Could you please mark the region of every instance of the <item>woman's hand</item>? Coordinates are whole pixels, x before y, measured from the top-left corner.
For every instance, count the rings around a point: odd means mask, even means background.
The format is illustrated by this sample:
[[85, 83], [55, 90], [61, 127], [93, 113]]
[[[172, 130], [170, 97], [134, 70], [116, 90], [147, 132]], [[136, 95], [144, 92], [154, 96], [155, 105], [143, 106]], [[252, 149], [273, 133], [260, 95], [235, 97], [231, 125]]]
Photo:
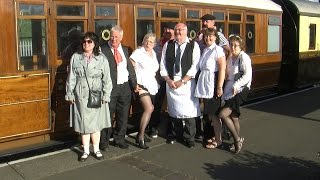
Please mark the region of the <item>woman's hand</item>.
[[217, 97], [221, 97], [223, 94], [223, 88], [222, 87], [218, 87], [217, 90]]
[[75, 102], [75, 100], [67, 100], [69, 104], [74, 104]]
[[234, 88], [233, 89], [233, 96], [235, 96], [238, 92], [238, 90]]
[[141, 90], [143, 89], [137, 84], [134, 90], [135, 93], [137, 93]]

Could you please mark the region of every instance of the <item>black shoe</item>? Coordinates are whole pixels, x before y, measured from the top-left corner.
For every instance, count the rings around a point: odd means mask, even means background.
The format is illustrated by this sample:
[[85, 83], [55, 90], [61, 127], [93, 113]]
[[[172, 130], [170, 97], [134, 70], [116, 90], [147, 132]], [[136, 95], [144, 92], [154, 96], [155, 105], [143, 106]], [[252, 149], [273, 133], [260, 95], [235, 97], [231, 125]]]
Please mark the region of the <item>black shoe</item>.
[[90, 155], [84, 152], [81, 156], [80, 158], [79, 156], [79, 161], [82, 162], [86, 161], [87, 159]]
[[109, 149], [109, 144], [102, 144], [101, 146], [100, 144], [100, 149], [103, 151], [108, 151]]
[[195, 143], [192, 141], [187, 141], [186, 143], [187, 147], [192, 148], [196, 147], [195, 146]]
[[[145, 135], [144, 136], [144, 141], [147, 142], [151, 142], [151, 139], [149, 138]], [[139, 134], [137, 134], [136, 138], [136, 142], [138, 145], [139, 139]]]
[[172, 138], [168, 138], [166, 142], [168, 144], [173, 144], [177, 141], [176, 140]]
[[139, 148], [144, 149], [148, 149], [150, 148], [146, 145], [144, 140], [138, 140], [138, 144], [137, 142]]
[[152, 132], [151, 130], [150, 137], [155, 138], [159, 137], [158, 136], [158, 134], [157, 130], [153, 130]]
[[94, 153], [94, 157], [98, 160], [100, 160], [104, 159], [104, 158], [103, 154], [99, 151], [98, 151]]
[[196, 134], [195, 137], [196, 140], [202, 141], [203, 140], [203, 136], [200, 134]]
[[114, 144], [115, 146], [120, 148], [123, 149], [128, 149], [129, 147], [129, 145], [127, 143], [123, 142], [117, 143], [115, 142]]

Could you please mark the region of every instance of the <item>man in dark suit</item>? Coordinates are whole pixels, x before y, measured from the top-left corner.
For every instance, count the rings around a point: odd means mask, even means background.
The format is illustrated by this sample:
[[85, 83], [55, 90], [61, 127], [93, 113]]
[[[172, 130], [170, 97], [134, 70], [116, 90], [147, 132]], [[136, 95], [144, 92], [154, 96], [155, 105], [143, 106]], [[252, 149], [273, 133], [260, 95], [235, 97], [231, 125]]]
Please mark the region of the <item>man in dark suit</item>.
[[109, 62], [111, 79], [112, 79], [113, 87], [111, 94], [111, 100], [109, 104], [110, 114], [112, 120], [115, 112], [115, 126], [110, 128], [103, 129], [101, 133], [100, 149], [104, 151], [108, 149], [109, 145], [109, 140], [113, 129], [113, 137], [115, 146], [117, 146], [123, 149], [127, 149], [128, 145], [124, 140], [126, 133], [128, 118], [129, 109], [131, 104], [131, 93], [134, 88], [136, 92], [138, 87], [135, 73], [134, 68], [129, 58], [128, 52], [128, 48], [121, 45], [121, 41], [123, 37], [123, 29], [119, 26], [113, 26], [110, 32], [110, 39], [107, 44], [101, 46], [101, 50], [103, 54], [105, 54]]

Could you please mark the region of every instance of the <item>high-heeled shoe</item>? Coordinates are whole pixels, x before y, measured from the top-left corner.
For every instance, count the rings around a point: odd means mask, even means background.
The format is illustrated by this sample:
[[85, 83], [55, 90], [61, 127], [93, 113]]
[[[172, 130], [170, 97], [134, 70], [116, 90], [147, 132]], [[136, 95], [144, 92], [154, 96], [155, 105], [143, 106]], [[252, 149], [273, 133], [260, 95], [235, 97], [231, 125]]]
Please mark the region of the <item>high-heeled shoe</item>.
[[[144, 142], [151, 142], [151, 139], [149, 138], [145, 135], [144, 136]], [[137, 134], [136, 138], [136, 142], [138, 145], [139, 141], [139, 134]]]
[[235, 152], [234, 150], [235, 154], [241, 153], [240, 152], [241, 150], [243, 145], [244, 139], [245, 138], [241, 137], [235, 142]]
[[144, 149], [149, 149], [149, 148], [146, 144], [144, 140], [138, 140], [138, 142], [137, 143], [139, 148]]

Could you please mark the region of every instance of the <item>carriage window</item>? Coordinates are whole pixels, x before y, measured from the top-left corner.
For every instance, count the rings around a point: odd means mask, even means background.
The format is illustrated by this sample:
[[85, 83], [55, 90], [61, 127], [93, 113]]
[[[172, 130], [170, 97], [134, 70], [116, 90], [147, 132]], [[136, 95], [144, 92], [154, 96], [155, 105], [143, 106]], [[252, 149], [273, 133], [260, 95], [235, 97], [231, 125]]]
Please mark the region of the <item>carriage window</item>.
[[78, 47], [79, 44], [80, 46], [81, 35], [84, 31], [84, 25], [83, 21], [58, 21], [57, 24], [57, 55], [61, 57], [65, 57], [67, 60], [73, 54]]
[[309, 48], [310, 50], [314, 50], [315, 49], [316, 35], [316, 24], [310, 24], [309, 31], [310, 35], [309, 33]]
[[18, 47], [18, 52], [19, 62], [18, 69], [21, 71], [26, 71], [46, 69], [48, 68], [47, 40], [47, 28], [46, 17], [45, 4], [32, 4], [20, 3], [18, 6], [17, 18], [18, 16], [17, 25]]
[[101, 44], [107, 42], [110, 38], [110, 30], [113, 26], [117, 25], [117, 20], [109, 19], [105, 20], [101, 19], [103, 20], [95, 20], [95, 33], [99, 36]]
[[44, 15], [44, 5], [42, 4], [22, 4], [22, 2], [19, 6], [19, 15], [23, 16], [28, 15]]
[[102, 44], [107, 42], [110, 38], [110, 30], [113, 26], [117, 25], [117, 11], [118, 11], [117, 7], [113, 4], [96, 4], [95, 9], [95, 22], [94, 20], [95, 26], [95, 32], [99, 37]]
[[231, 34], [235, 34], [240, 35], [241, 33], [240, 28], [240, 24], [236, 24], [230, 23], [229, 24], [228, 28], [229, 26], [229, 36]]
[[76, 6], [72, 5], [57, 5], [57, 15], [60, 16], [84, 16], [85, 14], [85, 6], [83, 5]]
[[136, 30], [136, 45], [141, 47], [143, 39], [144, 35], [151, 32], [155, 32], [154, 19], [154, 11], [153, 7], [137, 7], [137, 11]]
[[96, 9], [96, 16], [112, 17], [115, 17], [116, 15], [116, 11], [114, 6], [97, 6]]
[[228, 27], [229, 33], [228, 31], [229, 36], [231, 34], [236, 34], [241, 35], [242, 16], [241, 14], [229, 13], [228, 22], [229, 22]]
[[200, 29], [201, 28], [201, 24], [199, 20], [200, 16], [200, 11], [198, 10], [187, 10], [187, 19], [186, 24], [188, 28], [188, 37], [192, 39], [196, 38], [197, 33]]
[[197, 10], [187, 10], [187, 18], [190, 19], [197, 19], [197, 21], [200, 17], [200, 12]]
[[246, 18], [246, 52], [249, 53], [255, 53], [255, 28], [254, 19], [254, 15], [247, 15]]
[[180, 9], [161, 9], [161, 17], [174, 18], [178, 18], [180, 17], [179, 10]]
[[149, 8], [138, 8], [138, 17], [153, 17], [153, 9]]
[[242, 19], [241, 18], [241, 14], [229, 14], [229, 20], [232, 21], [241, 21]]
[[215, 12], [212, 14], [216, 17], [216, 21], [219, 20], [224, 21], [225, 20], [224, 16], [224, 12]]
[[280, 17], [270, 16], [269, 15], [268, 24], [268, 52], [279, 52], [280, 50], [280, 29], [281, 21]]
[[217, 30], [224, 34], [225, 32], [225, 13], [223, 12], [213, 12], [213, 14], [216, 18], [215, 23], [215, 27], [216, 25]]

